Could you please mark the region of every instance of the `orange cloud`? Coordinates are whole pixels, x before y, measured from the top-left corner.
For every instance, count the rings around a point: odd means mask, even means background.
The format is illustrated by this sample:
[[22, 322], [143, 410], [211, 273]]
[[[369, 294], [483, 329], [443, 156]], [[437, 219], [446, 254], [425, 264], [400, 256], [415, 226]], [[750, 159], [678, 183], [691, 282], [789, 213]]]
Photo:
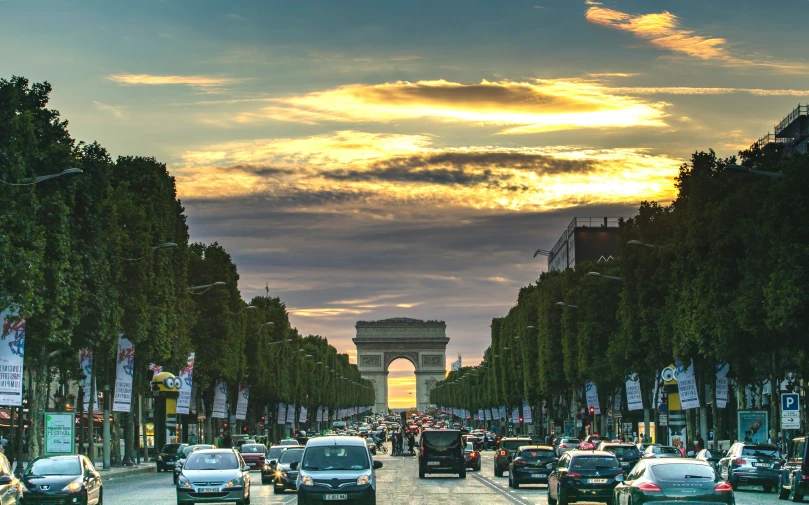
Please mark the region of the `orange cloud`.
[[128, 85], [185, 85], [195, 87], [217, 87], [235, 83], [242, 81], [242, 79], [229, 78], [205, 76], [154, 75], [146, 74], [131, 74], [125, 73], [111, 75], [106, 78], [109, 80]]

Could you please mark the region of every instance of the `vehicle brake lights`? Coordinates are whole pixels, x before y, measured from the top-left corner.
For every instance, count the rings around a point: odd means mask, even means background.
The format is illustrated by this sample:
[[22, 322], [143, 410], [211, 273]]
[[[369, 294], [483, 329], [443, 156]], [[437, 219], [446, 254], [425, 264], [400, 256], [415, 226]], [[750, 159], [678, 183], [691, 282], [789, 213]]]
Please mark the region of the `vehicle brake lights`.
[[720, 482], [714, 489], [715, 492], [732, 492], [732, 488], [730, 484], [727, 482]]
[[504, 450], [502, 450], [499, 452], [500, 456], [506, 456], [507, 454], [508, 453]]
[[735, 465], [737, 466], [741, 466], [745, 464], [746, 464], [746, 460], [744, 458], [738, 457], [734, 460]]
[[649, 482], [643, 482], [637, 486], [637, 489], [641, 491], [648, 492], [662, 492], [662, 489], [657, 485], [653, 483]]
[[582, 475], [576, 472], [571, 471], [567, 471], [560, 476], [563, 478], [574, 479], [578, 479], [582, 478]]

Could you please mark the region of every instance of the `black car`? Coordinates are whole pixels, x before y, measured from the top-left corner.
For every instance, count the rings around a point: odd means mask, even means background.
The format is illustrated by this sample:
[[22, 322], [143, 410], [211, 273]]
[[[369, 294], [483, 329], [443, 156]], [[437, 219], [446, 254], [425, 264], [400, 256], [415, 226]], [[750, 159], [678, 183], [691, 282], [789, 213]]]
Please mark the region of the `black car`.
[[288, 490], [297, 490], [296, 483], [298, 474], [298, 470], [293, 470], [289, 467], [294, 462], [299, 464], [303, 455], [304, 447], [289, 447], [279, 457], [274, 475], [274, 481], [273, 486], [275, 494], [281, 494]]
[[726, 455], [718, 462], [718, 471], [723, 478], [727, 480], [735, 491], [739, 485], [753, 484], [762, 486], [765, 492], [769, 492], [779, 484], [782, 462], [778, 447], [770, 444], [757, 444], [745, 442], [737, 442], [731, 446]]
[[504, 437], [500, 439], [494, 458], [494, 474], [498, 477], [502, 477], [504, 471], [508, 470], [510, 464], [518, 448], [522, 446], [532, 445], [531, 439], [526, 437]]
[[479, 450], [475, 446], [473, 442], [469, 441], [466, 445], [464, 451], [464, 456], [466, 467], [467, 469], [481, 471], [481, 455]]
[[161, 450], [156, 459], [156, 470], [158, 473], [162, 471], [170, 471], [174, 469], [176, 461], [184, 448], [188, 446], [188, 444], [181, 444], [174, 443], [170, 444], [166, 444]]
[[809, 465], [807, 437], [800, 437], [792, 440], [789, 447], [787, 459], [780, 472], [779, 486], [778, 490], [780, 499], [790, 499], [798, 502], [802, 501], [804, 496], [809, 493]]
[[533, 446], [522, 446], [518, 448], [512, 461], [509, 466], [509, 486], [515, 489], [519, 488], [521, 484], [540, 484], [548, 482], [548, 477], [559, 459], [555, 454], [553, 447], [544, 445], [537, 445]]
[[664, 501], [670, 503], [683, 503], [694, 502], [698, 504], [735, 505], [735, 499], [730, 485], [720, 479], [711, 465], [704, 461], [682, 458], [650, 458], [638, 463], [622, 482], [615, 487], [611, 503], [615, 505], [642, 505], [658, 503]]
[[612, 503], [613, 491], [617, 484], [622, 481], [624, 475], [619, 462], [613, 453], [602, 451], [583, 451], [578, 450], [565, 453], [560, 459], [548, 478], [548, 505], [563, 505], [579, 501]]
[[627, 473], [632, 470], [635, 465], [641, 459], [641, 455], [638, 449], [634, 444], [628, 443], [612, 443], [602, 442], [598, 449], [603, 451], [607, 451], [614, 454], [620, 463], [624, 472]]
[[418, 457], [419, 469], [419, 478], [424, 478], [427, 473], [458, 473], [460, 478], [466, 479], [466, 467], [464, 455], [464, 447], [461, 432], [457, 430], [436, 430], [428, 429], [421, 433]]
[[267, 451], [261, 476], [262, 484], [267, 484], [273, 481], [278, 460], [281, 455], [288, 447], [286, 446], [272, 446]]
[[88, 458], [79, 455], [57, 456], [36, 458], [28, 464], [22, 478], [22, 482], [25, 488], [22, 504], [35, 504], [75, 503], [83, 505], [94, 505], [103, 503], [103, 490], [101, 477]]

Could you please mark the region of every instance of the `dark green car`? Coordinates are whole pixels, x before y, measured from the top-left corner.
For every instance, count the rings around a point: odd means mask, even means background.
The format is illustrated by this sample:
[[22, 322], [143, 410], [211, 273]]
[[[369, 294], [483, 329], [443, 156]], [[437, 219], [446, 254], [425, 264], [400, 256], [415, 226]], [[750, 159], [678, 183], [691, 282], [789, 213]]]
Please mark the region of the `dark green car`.
[[640, 505], [650, 502], [693, 502], [735, 505], [735, 498], [731, 486], [720, 478], [712, 466], [704, 461], [682, 458], [666, 458], [662, 459], [642, 459], [613, 491], [613, 505]]

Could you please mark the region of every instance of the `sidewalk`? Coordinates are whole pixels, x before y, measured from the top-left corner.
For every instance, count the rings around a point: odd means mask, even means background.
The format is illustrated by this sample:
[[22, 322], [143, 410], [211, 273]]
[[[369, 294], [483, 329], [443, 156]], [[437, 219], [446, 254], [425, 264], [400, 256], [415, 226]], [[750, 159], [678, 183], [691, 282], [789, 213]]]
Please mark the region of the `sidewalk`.
[[139, 465], [124, 467], [114, 467], [108, 470], [102, 469], [97, 469], [101, 475], [103, 480], [112, 480], [141, 474], [156, 473], [156, 463], [144, 463]]

